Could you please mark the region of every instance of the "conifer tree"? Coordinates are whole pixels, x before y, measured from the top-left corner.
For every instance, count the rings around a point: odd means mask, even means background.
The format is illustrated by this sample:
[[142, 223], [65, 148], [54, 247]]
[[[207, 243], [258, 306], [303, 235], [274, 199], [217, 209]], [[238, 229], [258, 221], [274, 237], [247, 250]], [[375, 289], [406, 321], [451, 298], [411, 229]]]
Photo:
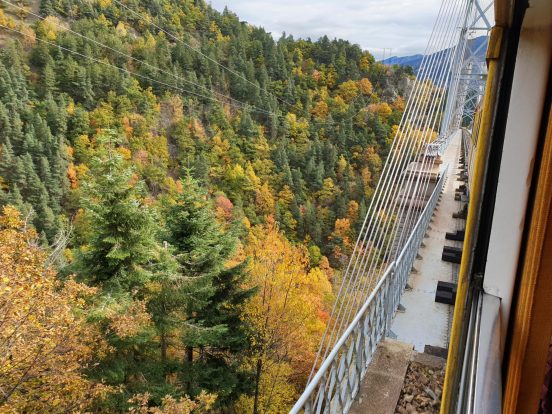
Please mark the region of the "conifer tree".
[[177, 297], [172, 300], [184, 309], [185, 324], [182, 341], [186, 349], [185, 359], [186, 363], [183, 376], [188, 388], [187, 392], [193, 395], [204, 389], [210, 390], [217, 393], [221, 402], [236, 399], [243, 390], [244, 384], [240, 379], [246, 374], [241, 372], [238, 364], [239, 356], [249, 345], [247, 332], [241, 317], [242, 308], [253, 292], [241, 288], [245, 277], [244, 264], [228, 266], [227, 262], [232, 258], [237, 240], [232, 231], [224, 231], [215, 218], [210, 204], [194, 179], [189, 175], [183, 179], [183, 189], [174, 202], [167, 206], [164, 213], [167, 228], [166, 239], [174, 250], [174, 254], [179, 264], [182, 277]]
[[75, 268], [84, 280], [92, 285], [101, 285], [113, 291], [129, 291], [143, 286], [152, 276], [148, 265], [155, 256], [156, 239], [153, 212], [144, 203], [144, 187], [142, 182], [134, 182], [132, 169], [126, 166], [122, 158], [113, 151], [109, 150], [110, 154], [92, 160], [91, 174], [83, 186], [82, 205], [90, 223], [90, 230], [85, 239], [85, 248], [79, 251], [76, 258]]

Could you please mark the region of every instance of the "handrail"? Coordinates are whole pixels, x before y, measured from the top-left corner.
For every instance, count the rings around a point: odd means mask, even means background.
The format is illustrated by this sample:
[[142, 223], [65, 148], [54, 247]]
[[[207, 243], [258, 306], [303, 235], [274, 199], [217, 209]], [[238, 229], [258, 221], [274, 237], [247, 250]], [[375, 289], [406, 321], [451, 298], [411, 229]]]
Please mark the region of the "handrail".
[[395, 262], [393, 262], [388, 268], [365, 303], [361, 308], [351, 323], [340, 338], [336, 343], [332, 350], [323, 362], [316, 374], [308, 385], [290, 413], [300, 412], [294, 409], [296, 406], [303, 407], [307, 400], [323, 377], [325, 373], [337, 355], [342, 346], [343, 346], [367, 309], [370, 306], [373, 299], [377, 292], [385, 281], [393, 268], [394, 268]]
[[398, 306], [418, 250], [428, 226], [438, 199], [443, 187], [448, 166], [447, 164], [429, 200], [417, 221], [406, 243], [395, 261], [389, 264], [367, 300], [339, 339], [291, 410], [289, 414], [338, 413], [347, 413], [350, 408], [359, 389], [360, 384], [380, 340], [387, 333], [393, 316]]

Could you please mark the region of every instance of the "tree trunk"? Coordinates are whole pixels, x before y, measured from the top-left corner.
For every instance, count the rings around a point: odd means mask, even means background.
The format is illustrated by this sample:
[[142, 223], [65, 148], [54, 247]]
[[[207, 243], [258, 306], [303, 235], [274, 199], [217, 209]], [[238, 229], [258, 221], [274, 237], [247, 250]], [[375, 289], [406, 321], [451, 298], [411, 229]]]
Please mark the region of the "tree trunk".
[[255, 389], [254, 394], [254, 399], [253, 414], [258, 414], [259, 407], [258, 406], [259, 402], [260, 382], [260, 378], [262, 370], [262, 360], [263, 359], [259, 358], [256, 365]]
[[189, 376], [190, 374], [189, 380], [185, 382], [185, 386], [187, 390], [188, 393], [191, 393], [192, 387], [192, 380], [191, 371], [193, 360], [193, 347], [186, 347], [184, 362], [185, 365], [188, 364]]
[[163, 363], [165, 363], [167, 359], [167, 346], [168, 348], [166, 335], [163, 331], [160, 336], [161, 357]]

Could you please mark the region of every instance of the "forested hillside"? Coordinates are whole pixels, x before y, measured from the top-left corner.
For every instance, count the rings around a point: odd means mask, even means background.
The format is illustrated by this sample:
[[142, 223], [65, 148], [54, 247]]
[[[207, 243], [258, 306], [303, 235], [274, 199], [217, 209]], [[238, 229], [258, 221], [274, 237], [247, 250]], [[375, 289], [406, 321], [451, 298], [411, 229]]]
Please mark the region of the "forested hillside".
[[382, 66], [367, 52], [346, 41], [324, 38], [314, 41], [284, 36], [277, 40], [261, 28], [242, 22], [230, 11], [217, 12], [202, 1], [182, 0], [44, 0], [40, 2], [0, 0], [0, 203], [5, 207], [0, 223], [0, 391], [0, 412], [190, 413], [195, 412], [286, 413], [305, 384], [333, 301], [333, 291], [353, 246], [402, 112], [411, 74], [406, 68]]

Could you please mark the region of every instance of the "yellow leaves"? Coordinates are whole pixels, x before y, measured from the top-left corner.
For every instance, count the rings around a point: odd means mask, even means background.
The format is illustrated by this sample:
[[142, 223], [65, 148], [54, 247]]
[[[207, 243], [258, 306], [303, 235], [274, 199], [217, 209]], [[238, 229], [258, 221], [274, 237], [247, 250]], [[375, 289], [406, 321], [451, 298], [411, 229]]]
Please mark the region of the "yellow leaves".
[[112, 4], [112, 0], [98, 0], [98, 3], [101, 8], [107, 8], [111, 6]]
[[355, 98], [358, 96], [359, 88], [356, 82], [352, 80], [348, 80], [340, 84], [338, 89], [340, 94], [347, 103], [349, 103]]
[[253, 167], [251, 163], [247, 161], [245, 172], [245, 176], [247, 188], [252, 190], [258, 188], [260, 185], [261, 181], [258, 176], [257, 176]]
[[137, 394], [127, 401], [133, 405], [129, 409], [129, 414], [190, 414], [194, 413], [197, 414], [209, 412], [214, 405], [217, 397], [215, 394], [209, 394], [202, 390], [201, 393], [193, 400], [187, 396], [181, 397], [178, 400], [168, 394], [163, 398], [159, 407], [150, 407], [149, 404], [151, 397], [149, 393]]
[[129, 160], [133, 157], [132, 156], [131, 150], [125, 147], [118, 147], [116, 150], [122, 157], [125, 160]]
[[212, 154], [217, 158], [221, 159], [225, 161], [225, 163], [229, 163], [231, 159], [229, 154], [231, 147], [229, 142], [227, 139], [223, 139], [220, 133], [218, 133], [212, 137]]
[[96, 289], [85, 286], [70, 279], [64, 283], [59, 283], [53, 270], [44, 266], [47, 256], [36, 241], [36, 234], [25, 226], [16, 210], [12, 207], [6, 206], [0, 219], [0, 259], [2, 263], [0, 270], [0, 314], [2, 318], [2, 328], [0, 332], [0, 389], [10, 389], [15, 387], [14, 391], [0, 407], [0, 412], [20, 412], [47, 413], [83, 412], [94, 397], [109, 391], [107, 387], [91, 383], [81, 372], [94, 359], [106, 353], [108, 349], [97, 327], [87, 323], [87, 313], [86, 304], [89, 297], [96, 293]]
[[270, 189], [266, 181], [260, 188], [256, 190], [255, 195], [255, 201], [257, 212], [261, 215], [269, 215], [274, 212], [275, 202]]
[[115, 122], [115, 117], [113, 108], [111, 104], [105, 102], [101, 102], [97, 108], [90, 112], [90, 124], [92, 128], [101, 129], [105, 129], [113, 127]]
[[245, 179], [245, 172], [243, 168], [240, 164], [234, 164], [234, 165], [228, 172], [228, 180], [235, 183], [240, 183], [244, 181]]
[[9, 17], [4, 14], [3, 10], [0, 9], [0, 25], [2, 25], [12, 29], [16, 28], [17, 25], [13, 19]]
[[[13, 229], [18, 230], [23, 228], [24, 223], [21, 219], [19, 211], [14, 207], [10, 205], [6, 205], [8, 206], [3, 207], [3, 213], [0, 217], [0, 229], [4, 230], [7, 229]], [[3, 275], [2, 279], [6, 279], [7, 277]]]
[[360, 90], [363, 95], [369, 95], [373, 92], [373, 88], [372, 84], [369, 79], [365, 78], [361, 78], [363, 79], [359, 80], [358, 85]]
[[286, 116], [286, 122], [288, 127], [289, 133], [290, 138], [295, 142], [299, 144], [304, 144], [308, 141], [309, 135], [309, 124], [307, 120], [303, 118], [297, 119], [297, 115], [293, 113], [288, 113]]
[[[123, 37], [127, 36], [128, 32], [124, 22], [123, 21], [119, 21], [115, 29], [117, 34], [122, 37]], [[111, 1], [109, 0], [103, 0], [106, 1]]]
[[52, 41], [56, 40], [58, 32], [62, 32], [67, 30], [60, 20], [60, 19], [55, 16], [48, 16], [42, 20], [37, 23], [37, 31], [43, 34], [43, 35], [47, 40]]
[[369, 168], [367, 167], [366, 167], [361, 170], [361, 177], [365, 196], [368, 198], [372, 193], [373, 190], [371, 186], [372, 182], [372, 174]]
[[74, 116], [75, 109], [75, 105], [73, 101], [71, 100], [67, 105], [66, 110], [68, 115], [72, 116], [73, 114]]
[[336, 186], [331, 178], [324, 179], [322, 189], [315, 194], [322, 206], [329, 206], [334, 201], [336, 196], [340, 193], [340, 189]]
[[332, 99], [332, 110], [340, 114], [342, 114], [346, 113], [349, 107], [349, 106], [342, 97], [339, 95]]
[[100, 14], [96, 20], [96, 22], [105, 27], [110, 27], [111, 25], [111, 21], [104, 16], [106, 15]]
[[[309, 270], [309, 255], [304, 247], [291, 245], [275, 226], [273, 220], [268, 219], [266, 226], [258, 226], [251, 229], [245, 251], [250, 258], [248, 265], [251, 286], [257, 286], [258, 292], [246, 306], [246, 315], [254, 330], [260, 359], [270, 365], [281, 363], [285, 360], [292, 367], [296, 377], [304, 379], [308, 374], [320, 336], [324, 328], [324, 320], [320, 317], [326, 313], [325, 301], [331, 290], [326, 274], [318, 270]], [[268, 379], [271, 375], [266, 371], [261, 377], [261, 381], [267, 381], [266, 386], [261, 384], [261, 398], [265, 398], [277, 384], [283, 384], [290, 379], [286, 376]], [[271, 407], [264, 412], [286, 412], [289, 406], [275, 408]]]
[[360, 69], [365, 72], [369, 70], [370, 64], [370, 60], [368, 56], [365, 55], [361, 57], [359, 64]]
[[385, 103], [378, 104], [378, 106], [377, 110], [378, 114], [384, 118], [387, 118], [392, 112], [392, 110], [388, 104], [384, 102]]
[[[293, 370], [289, 363], [281, 362], [263, 364], [263, 372], [260, 379], [259, 387], [261, 391], [259, 397], [259, 412], [266, 414], [279, 414], [288, 412], [297, 397], [296, 387], [289, 380], [293, 373]], [[251, 414], [253, 410], [254, 397], [249, 395], [243, 394], [236, 403], [234, 409], [237, 414]], [[254, 360], [250, 360], [246, 365], [252, 372], [256, 368]]]
[[288, 185], [284, 185], [282, 189], [278, 194], [278, 199], [284, 202], [285, 205], [288, 206], [290, 205], [294, 198], [294, 195], [292, 191]]

